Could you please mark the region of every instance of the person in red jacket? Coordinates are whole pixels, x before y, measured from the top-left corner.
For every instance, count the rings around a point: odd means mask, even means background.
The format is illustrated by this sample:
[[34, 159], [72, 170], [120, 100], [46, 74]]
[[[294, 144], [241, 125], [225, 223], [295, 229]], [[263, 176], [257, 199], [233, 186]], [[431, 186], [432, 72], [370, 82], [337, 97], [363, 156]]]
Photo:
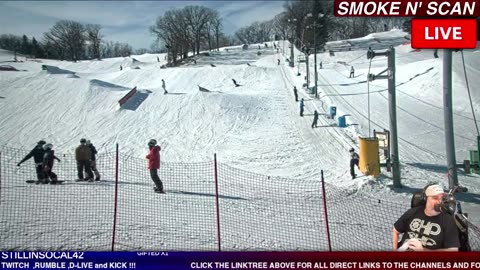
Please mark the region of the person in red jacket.
[[163, 184], [160, 179], [157, 172], [160, 167], [160, 153], [161, 147], [157, 145], [157, 141], [155, 139], [151, 139], [148, 143], [149, 148], [149, 152], [146, 157], [148, 160], [148, 169], [150, 170], [150, 174], [152, 179], [155, 184], [154, 191], [158, 193], [165, 193], [163, 188]]

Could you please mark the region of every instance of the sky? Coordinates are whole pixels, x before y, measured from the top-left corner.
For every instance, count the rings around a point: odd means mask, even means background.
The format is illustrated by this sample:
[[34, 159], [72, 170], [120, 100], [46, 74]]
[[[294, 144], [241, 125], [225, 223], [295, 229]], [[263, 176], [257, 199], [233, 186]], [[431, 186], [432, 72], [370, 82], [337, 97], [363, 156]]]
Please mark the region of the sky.
[[[119, 222], [118, 242], [120, 249], [170, 250], [215, 250], [213, 155], [218, 155], [222, 219], [222, 236], [226, 250], [326, 250], [321, 216], [320, 181], [322, 173], [328, 185], [327, 195], [339, 190], [328, 204], [330, 221], [335, 231], [334, 250], [390, 250], [392, 223], [408, 208], [412, 192], [420, 190], [429, 182], [437, 182], [448, 189], [442, 98], [443, 53], [434, 59], [433, 50], [412, 50], [404, 32], [392, 30], [349, 42], [363, 49], [334, 53], [319, 53], [317, 57], [324, 67], [318, 70], [319, 100], [304, 88], [305, 62], [290, 68], [286, 59], [289, 55], [288, 42], [278, 41], [279, 51], [263, 44], [253, 45], [247, 50], [235, 46], [205, 55], [195, 56], [196, 64], [191, 61], [177, 67], [161, 69], [166, 54], [148, 54], [77, 62], [20, 58], [21, 62], [12, 62], [13, 53], [0, 49], [0, 61], [21, 70], [0, 72], [0, 124], [1, 179], [0, 232], [0, 249], [37, 249], [104, 250], [108, 248], [111, 226], [100, 217], [110, 217], [114, 187], [113, 153], [116, 142], [120, 145]], [[394, 44], [396, 57], [396, 98], [399, 154], [402, 188], [393, 188], [392, 174], [383, 168], [379, 177], [364, 176], [357, 170], [359, 177], [352, 179], [349, 173], [350, 149], [361, 150], [358, 137], [368, 137], [369, 131], [389, 129], [387, 80], [380, 80], [364, 83], [367, 73], [379, 74], [388, 65], [385, 56], [367, 60], [365, 48], [370, 44], [386, 47]], [[455, 151], [457, 164], [469, 158], [469, 150], [477, 149], [477, 136], [462, 66], [461, 51], [453, 54], [453, 107], [455, 131]], [[31, 159], [20, 166], [15, 165], [40, 138], [52, 144], [61, 161], [55, 164], [54, 170], [64, 182], [61, 186], [25, 184], [24, 180], [34, 179], [34, 164]], [[103, 180], [98, 183], [77, 183], [73, 153], [81, 137], [90, 139], [98, 149], [97, 164]], [[468, 193], [458, 195], [473, 224], [480, 225], [480, 174], [466, 174], [459, 168], [459, 183], [469, 189]], [[162, 148], [160, 174], [167, 194], [154, 194], [146, 165], [147, 141], [154, 137]], [[480, 85], [480, 50], [464, 50], [469, 85]], [[294, 100], [293, 85], [299, 89], [299, 97], [305, 101], [305, 115], [299, 116], [299, 103]], [[479, 112], [479, 89], [474, 87], [471, 91], [475, 113]], [[138, 90], [121, 108], [117, 102], [134, 87]], [[330, 104], [337, 107], [336, 119], [326, 117]], [[314, 109], [320, 114], [317, 128], [311, 127]], [[346, 116], [347, 127], [338, 127], [339, 116]], [[350, 66], [355, 66], [355, 78], [349, 78]], [[312, 79], [314, 63], [312, 54], [309, 62]], [[166, 81], [167, 95], [162, 89], [162, 78]], [[371, 198], [382, 198], [386, 203], [381, 204]], [[475, 242], [477, 251], [480, 245], [477, 232]], [[209, 91], [199, 91], [198, 85]], [[374, 241], [364, 241], [380, 235]], [[241, 86], [235, 87], [232, 78]]]
[[283, 11], [283, 1], [0, 1], [0, 34], [27, 35], [30, 39], [33, 35], [38, 40], [59, 20], [72, 20], [87, 24], [100, 24], [106, 40], [116, 41], [130, 44], [134, 49], [149, 48], [156, 38], [149, 33], [149, 26], [153, 25], [157, 17], [163, 15], [165, 11], [176, 8], [180, 9], [188, 5], [201, 5], [217, 10], [223, 19], [224, 33], [232, 35], [240, 28], [260, 20], [270, 20], [277, 14]]

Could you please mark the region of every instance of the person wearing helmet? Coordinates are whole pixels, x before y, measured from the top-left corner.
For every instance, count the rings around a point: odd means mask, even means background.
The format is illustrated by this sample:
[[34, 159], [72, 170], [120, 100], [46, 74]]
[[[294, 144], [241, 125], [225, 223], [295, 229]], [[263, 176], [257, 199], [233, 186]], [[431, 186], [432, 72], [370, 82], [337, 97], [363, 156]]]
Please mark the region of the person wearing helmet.
[[150, 171], [151, 178], [155, 185], [154, 190], [155, 192], [160, 193], [165, 193], [164, 191], [163, 184], [160, 179], [158, 175], [158, 170], [160, 167], [160, 153], [161, 147], [157, 145], [157, 141], [154, 139], [152, 139], [148, 142], [149, 152], [146, 157], [147, 160], [148, 158], [148, 168]]
[[39, 183], [43, 182], [46, 177], [42, 166], [43, 164], [43, 158], [45, 151], [42, 146], [46, 143], [44, 140], [40, 140], [37, 144], [37, 145], [16, 165], [19, 166], [24, 162], [33, 157], [36, 166], [36, 170], [37, 180]]
[[354, 148], [352, 148], [349, 150], [351, 158], [350, 163], [350, 172], [353, 180], [356, 176], [355, 171], [355, 166], [359, 167], [359, 155], [355, 152]]
[[[91, 154], [90, 149], [86, 144], [86, 139], [82, 138], [80, 141], [80, 145], [76, 148], [75, 153], [75, 157], [77, 162], [77, 166], [78, 180], [76, 181], [93, 181], [94, 176], [91, 170], [90, 163]], [[84, 171], [86, 172], [87, 176], [88, 177], [84, 178]]]
[[52, 144], [48, 143], [43, 146], [45, 153], [43, 159], [43, 169], [45, 173], [46, 177], [44, 181], [46, 183], [48, 183], [50, 178], [50, 183], [53, 184], [57, 184], [58, 182], [57, 176], [52, 170], [54, 163], [55, 158], [59, 163], [60, 161], [61, 160], [57, 158], [54, 153], [53, 146]]
[[91, 155], [90, 161], [90, 165], [93, 172], [95, 176], [95, 181], [100, 181], [100, 177], [101, 177], [97, 169], [96, 164], [96, 157], [97, 151], [95, 147], [91, 142], [92, 141], [88, 140], [87, 139], [86, 144], [89, 147]]

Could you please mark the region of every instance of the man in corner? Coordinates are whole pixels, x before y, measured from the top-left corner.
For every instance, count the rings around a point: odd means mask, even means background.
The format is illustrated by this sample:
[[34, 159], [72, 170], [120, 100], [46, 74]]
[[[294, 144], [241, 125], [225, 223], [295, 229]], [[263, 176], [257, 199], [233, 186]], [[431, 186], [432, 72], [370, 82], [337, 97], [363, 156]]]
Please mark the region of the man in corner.
[[[422, 205], [409, 209], [395, 222], [393, 230], [393, 250], [396, 251], [458, 251], [460, 246], [459, 235], [453, 216], [447, 213], [441, 211], [440, 206], [445, 195], [446, 195], [441, 186], [437, 184], [433, 184], [425, 187], [422, 195], [426, 202]], [[398, 241], [400, 233], [404, 233], [400, 242]]]

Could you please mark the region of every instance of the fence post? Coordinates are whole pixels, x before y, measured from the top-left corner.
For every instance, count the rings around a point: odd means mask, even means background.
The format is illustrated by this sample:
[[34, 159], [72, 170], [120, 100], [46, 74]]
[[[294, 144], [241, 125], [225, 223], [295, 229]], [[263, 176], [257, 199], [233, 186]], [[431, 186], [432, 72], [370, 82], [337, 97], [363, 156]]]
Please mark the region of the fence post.
[[218, 247], [218, 251], [221, 252], [221, 244], [220, 225], [220, 220], [219, 201], [218, 182], [218, 178], [217, 165], [216, 152], [214, 155], [214, 175], [215, 181], [216, 207], [217, 227], [217, 231]]
[[324, 213], [325, 217], [326, 229], [327, 239], [329, 253], [330, 252], [332, 251], [331, 246], [330, 234], [329, 229], [328, 215], [327, 211], [326, 198], [325, 186], [323, 170], [321, 170], [321, 179], [322, 187], [323, 199]]
[[114, 249], [116, 232], [117, 217], [118, 197], [118, 185], [119, 179], [118, 181], [119, 163], [119, 146], [117, 142], [116, 147], [115, 167], [115, 183], [114, 202], [114, 209], [113, 224], [112, 239], [112, 243], [111, 250], [113, 253]]

